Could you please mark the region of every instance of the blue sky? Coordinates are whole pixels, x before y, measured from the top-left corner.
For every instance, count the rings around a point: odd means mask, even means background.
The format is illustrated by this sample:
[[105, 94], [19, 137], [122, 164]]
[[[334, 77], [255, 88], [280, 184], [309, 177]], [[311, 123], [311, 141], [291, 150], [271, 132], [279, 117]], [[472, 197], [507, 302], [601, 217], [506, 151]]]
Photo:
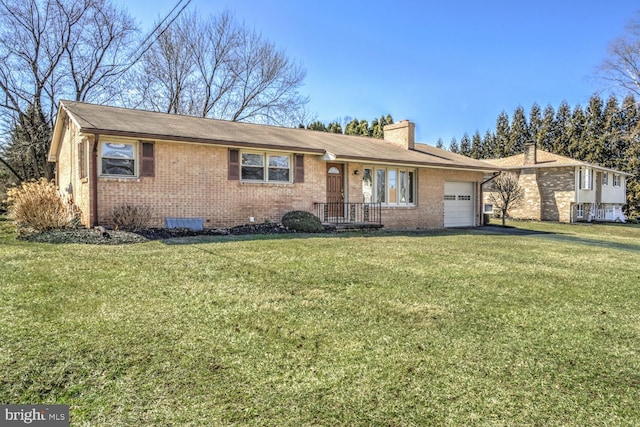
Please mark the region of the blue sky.
[[[597, 67], [605, 57], [608, 43], [622, 34], [625, 26], [640, 10], [640, 5], [631, 0], [481, 1], [340, 1], [328, 0], [317, 2], [275, 0], [250, 0], [220, 1], [192, 0], [190, 9], [196, 8], [203, 14], [215, 14], [227, 8], [241, 21], [256, 29], [306, 68], [307, 74], [302, 92], [310, 98], [308, 108], [317, 119], [327, 123], [348, 116], [368, 120], [390, 113], [395, 120], [409, 119], [416, 122], [416, 141], [434, 144], [440, 136], [447, 147], [452, 137], [459, 139], [466, 132], [494, 130], [496, 117], [503, 109], [510, 115], [519, 104], [528, 112], [535, 101], [543, 108], [549, 103], [556, 108], [563, 99], [571, 105], [585, 104], [595, 91], [608, 91], [593, 76]], [[126, 1], [129, 12], [147, 29], [158, 15], [168, 13], [177, 0], [157, 0], [150, 15], [148, 2]]]

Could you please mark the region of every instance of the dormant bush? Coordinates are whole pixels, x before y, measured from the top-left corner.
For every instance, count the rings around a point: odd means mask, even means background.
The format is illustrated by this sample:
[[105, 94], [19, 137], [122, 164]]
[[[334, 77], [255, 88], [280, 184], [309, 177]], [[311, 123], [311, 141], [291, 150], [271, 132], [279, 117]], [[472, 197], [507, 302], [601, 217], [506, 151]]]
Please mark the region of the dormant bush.
[[112, 221], [116, 230], [120, 230], [135, 231], [147, 229], [151, 221], [152, 215], [151, 211], [148, 207], [131, 205], [123, 205], [114, 207], [112, 214]]
[[76, 218], [74, 206], [64, 199], [53, 182], [41, 177], [41, 180], [24, 182], [20, 185], [7, 190], [7, 202], [9, 216], [19, 228], [30, 228], [37, 231], [73, 226]]

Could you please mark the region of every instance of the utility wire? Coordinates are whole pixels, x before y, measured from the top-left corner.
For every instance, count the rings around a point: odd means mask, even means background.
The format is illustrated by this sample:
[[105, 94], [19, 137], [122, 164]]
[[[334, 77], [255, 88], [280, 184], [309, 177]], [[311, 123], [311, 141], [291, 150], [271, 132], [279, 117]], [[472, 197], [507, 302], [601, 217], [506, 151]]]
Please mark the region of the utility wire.
[[[189, 5], [192, 0], [179, 0], [172, 9], [153, 29], [145, 38], [138, 47], [132, 54], [133, 59], [129, 64], [125, 66], [122, 72], [126, 72], [137, 63], [157, 39], [164, 34], [175, 21]], [[179, 9], [172, 18], [173, 13], [179, 8]], [[166, 23], [168, 19], [170, 21]]]

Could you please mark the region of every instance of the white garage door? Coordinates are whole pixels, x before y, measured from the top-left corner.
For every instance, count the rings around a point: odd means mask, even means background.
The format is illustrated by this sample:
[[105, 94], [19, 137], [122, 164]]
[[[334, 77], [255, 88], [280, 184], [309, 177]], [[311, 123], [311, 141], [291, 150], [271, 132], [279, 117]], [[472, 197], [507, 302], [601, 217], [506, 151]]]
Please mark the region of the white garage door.
[[444, 227], [463, 227], [475, 225], [474, 202], [474, 192], [475, 184], [471, 182], [445, 182], [444, 211]]

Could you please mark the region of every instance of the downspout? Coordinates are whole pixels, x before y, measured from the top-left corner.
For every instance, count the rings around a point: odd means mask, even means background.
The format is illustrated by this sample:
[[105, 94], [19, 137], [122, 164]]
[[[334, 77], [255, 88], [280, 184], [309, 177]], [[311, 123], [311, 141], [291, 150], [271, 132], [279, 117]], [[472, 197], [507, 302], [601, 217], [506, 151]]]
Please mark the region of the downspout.
[[493, 176], [484, 181], [480, 184], [482, 189], [482, 187], [483, 185], [489, 182], [498, 177], [501, 173], [502, 172], [494, 172]]
[[499, 176], [502, 172], [494, 172], [492, 176], [484, 181], [480, 184], [480, 207], [481, 207], [480, 211], [480, 216], [482, 219], [482, 225], [487, 225], [485, 224], [484, 223], [484, 210], [483, 205], [484, 207], [483, 200], [484, 200], [483, 195], [483, 185], [493, 180]]
[[99, 134], [95, 134], [94, 143], [92, 152], [91, 169], [91, 208], [92, 212], [91, 219], [91, 227], [99, 226], [98, 205], [98, 173], [97, 169], [98, 163], [97, 159], [98, 155]]
[[[579, 166], [574, 168], [574, 205], [570, 211], [570, 223], [577, 222], [577, 207], [580, 203], [580, 175], [581, 171]], [[573, 214], [576, 210], [575, 215]]]

